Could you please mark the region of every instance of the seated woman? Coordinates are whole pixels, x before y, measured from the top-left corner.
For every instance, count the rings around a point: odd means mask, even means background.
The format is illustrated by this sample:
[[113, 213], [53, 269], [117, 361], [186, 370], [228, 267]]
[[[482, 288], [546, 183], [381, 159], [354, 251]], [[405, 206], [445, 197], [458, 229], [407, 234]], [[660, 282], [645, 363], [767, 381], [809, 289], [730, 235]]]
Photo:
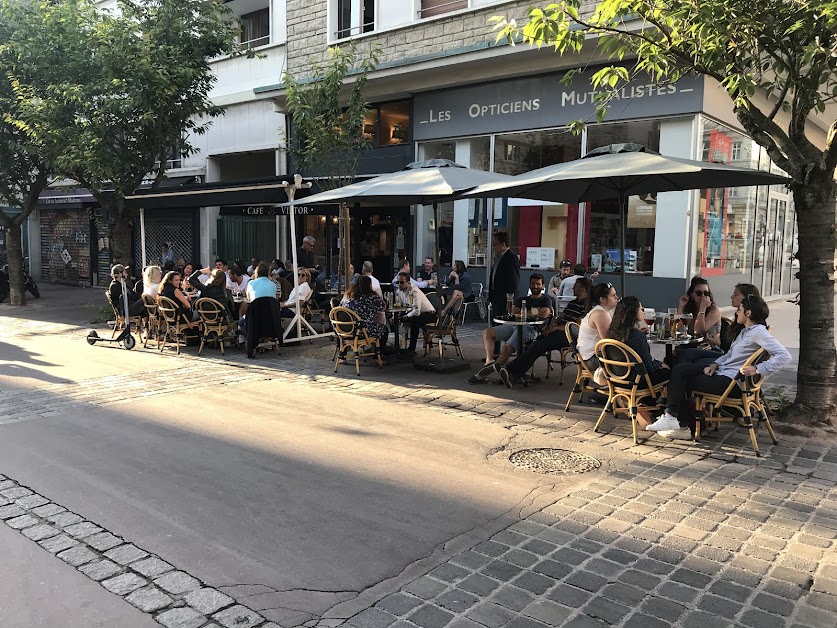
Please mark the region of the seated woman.
[[162, 277], [162, 271], [160, 267], [155, 265], [151, 265], [146, 267], [143, 271], [142, 290], [142, 295], [150, 295], [156, 297]]
[[587, 367], [593, 372], [599, 367], [598, 360], [595, 356], [595, 347], [598, 341], [607, 337], [611, 324], [614, 310], [618, 303], [618, 298], [615, 288], [609, 283], [600, 283], [593, 288], [591, 299], [593, 307], [581, 321], [577, 346], [577, 351]]
[[373, 291], [370, 277], [361, 274], [350, 286], [340, 304], [358, 314], [366, 329], [368, 336], [379, 338], [381, 347], [386, 346], [388, 331], [385, 321], [385, 313], [386, 307], [382, 299]]
[[[721, 313], [712, 296], [707, 280], [699, 276], [694, 276], [685, 296], [680, 297], [677, 314], [691, 314], [692, 318], [689, 323], [687, 330], [690, 335], [708, 338], [716, 337], [720, 331], [721, 323]], [[681, 347], [676, 350], [675, 355], [678, 362], [681, 353], [688, 347]], [[697, 343], [690, 347], [695, 348]]]
[[639, 324], [644, 318], [644, 309], [638, 298], [630, 296], [621, 300], [614, 310], [611, 326], [606, 337], [616, 340], [625, 344], [638, 354], [653, 384], [659, 384], [669, 379], [670, 371], [663, 363], [651, 357], [650, 349], [645, 332], [639, 330]]
[[158, 295], [165, 297], [173, 301], [178, 307], [179, 313], [188, 322], [195, 321], [199, 319], [198, 313], [193, 310], [190, 302], [180, 288], [181, 282], [181, 275], [175, 271], [168, 271], [164, 277], [158, 289]]
[[[707, 366], [700, 363], [679, 364], [673, 368], [668, 386], [668, 404], [665, 413], [655, 422], [645, 428], [671, 438], [691, 438], [691, 431], [685, 419], [679, 419], [688, 395], [695, 392], [704, 392], [712, 394], [722, 394], [739, 372], [747, 377], [757, 374], [765, 376], [775, 373], [791, 360], [790, 353], [767, 331], [766, 323], [770, 310], [762, 298], [751, 295], [743, 300], [736, 313], [736, 322], [742, 325], [743, 329], [733, 342], [728, 352]], [[770, 356], [768, 360], [757, 365], [744, 367], [744, 363], [759, 348], [765, 349]]]
[[310, 284], [311, 275], [308, 269], [304, 268], [299, 268], [298, 275], [299, 286], [292, 289], [288, 299], [282, 304], [281, 315], [284, 318], [293, 318], [297, 311], [298, 303], [306, 301], [310, 298], [312, 291]]
[[[710, 365], [722, 353], [727, 353], [732, 343], [740, 332], [744, 329], [743, 325], [734, 322], [724, 331], [723, 324], [719, 325], [717, 334], [706, 334], [706, 340], [711, 349], [689, 348], [682, 351], [679, 356], [679, 362], [684, 363], [704, 362], [704, 366]], [[731, 297], [731, 304], [736, 310], [743, 300], [749, 296], [759, 297], [760, 293], [757, 287], [751, 284], [739, 283], [735, 287]]]
[[[190, 285], [199, 291], [201, 298], [210, 298], [222, 304], [226, 309], [229, 316], [233, 316], [234, 306], [231, 293], [226, 288], [226, 273], [220, 269], [203, 268], [193, 272], [189, 278]], [[205, 283], [200, 280], [201, 275], [209, 275], [209, 280]]]
[[456, 260], [443, 288], [443, 292], [449, 299], [457, 295], [462, 295], [464, 302], [473, 302], [475, 298], [472, 286], [472, 282], [465, 263], [461, 260]]

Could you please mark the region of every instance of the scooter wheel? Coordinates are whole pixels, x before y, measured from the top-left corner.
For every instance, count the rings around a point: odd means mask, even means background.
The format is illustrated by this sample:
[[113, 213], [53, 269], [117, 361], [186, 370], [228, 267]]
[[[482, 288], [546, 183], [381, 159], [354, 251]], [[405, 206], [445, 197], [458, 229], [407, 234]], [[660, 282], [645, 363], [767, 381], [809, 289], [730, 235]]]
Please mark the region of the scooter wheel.
[[130, 334], [123, 339], [123, 345], [125, 349], [130, 350], [134, 348], [136, 344], [135, 338]]
[[39, 288], [33, 283], [29, 285], [28, 289], [34, 298], [39, 298], [40, 296]]
[[90, 331], [87, 336], [87, 340], [88, 344], [92, 345], [96, 344], [95, 343], [99, 338], [99, 337], [96, 331]]

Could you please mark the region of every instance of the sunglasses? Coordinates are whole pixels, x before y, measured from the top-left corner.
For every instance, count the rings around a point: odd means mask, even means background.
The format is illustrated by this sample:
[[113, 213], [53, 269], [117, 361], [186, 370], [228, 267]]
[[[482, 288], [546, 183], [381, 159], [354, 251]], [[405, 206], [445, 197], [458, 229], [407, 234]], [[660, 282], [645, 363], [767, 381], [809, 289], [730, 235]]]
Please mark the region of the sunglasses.
[[711, 296], [711, 292], [709, 290], [705, 291], [697, 289], [693, 291], [693, 294], [700, 297], [701, 296]]

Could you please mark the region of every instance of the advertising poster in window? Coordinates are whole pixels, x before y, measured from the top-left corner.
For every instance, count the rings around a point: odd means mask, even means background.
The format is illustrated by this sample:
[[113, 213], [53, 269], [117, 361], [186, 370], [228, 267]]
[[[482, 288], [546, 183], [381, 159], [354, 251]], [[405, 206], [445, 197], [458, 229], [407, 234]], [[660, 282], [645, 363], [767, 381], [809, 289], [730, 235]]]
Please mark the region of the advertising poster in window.
[[[724, 273], [726, 250], [725, 233], [729, 203], [729, 188], [715, 188], [706, 190], [707, 207], [704, 216], [704, 242], [703, 246], [704, 276], [719, 275]], [[729, 164], [732, 159], [732, 138], [725, 133], [711, 129], [709, 141], [709, 160], [714, 163]]]

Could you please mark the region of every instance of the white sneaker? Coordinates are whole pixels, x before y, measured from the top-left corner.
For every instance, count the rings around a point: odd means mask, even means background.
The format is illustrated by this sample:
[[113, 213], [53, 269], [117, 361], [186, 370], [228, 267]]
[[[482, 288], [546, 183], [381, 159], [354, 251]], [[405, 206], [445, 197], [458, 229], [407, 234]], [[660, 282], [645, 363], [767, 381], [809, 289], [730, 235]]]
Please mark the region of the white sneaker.
[[653, 431], [658, 432], [664, 430], [677, 430], [681, 428], [677, 418], [671, 415], [667, 412], [666, 412], [658, 418], [655, 422], [645, 427], [645, 431]]
[[663, 430], [657, 431], [657, 434], [666, 438], [673, 439], [692, 440], [692, 436], [691, 431], [688, 427], [684, 427], [674, 430]]

